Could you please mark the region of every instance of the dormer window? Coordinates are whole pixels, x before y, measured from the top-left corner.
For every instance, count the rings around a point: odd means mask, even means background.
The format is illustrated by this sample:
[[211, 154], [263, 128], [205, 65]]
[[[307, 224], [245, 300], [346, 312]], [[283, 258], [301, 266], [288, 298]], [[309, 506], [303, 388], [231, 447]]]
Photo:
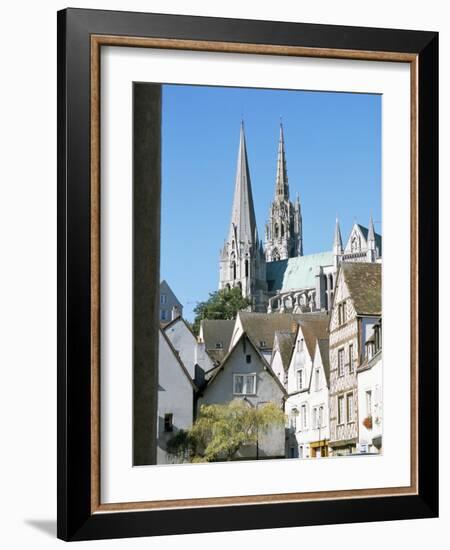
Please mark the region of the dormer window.
[[261, 340], [260, 343], [260, 348], [266, 348], [266, 342], [265, 340]]
[[215, 348], [218, 349], [223, 349], [223, 343], [222, 341], [218, 341], [217, 343], [216, 341]]

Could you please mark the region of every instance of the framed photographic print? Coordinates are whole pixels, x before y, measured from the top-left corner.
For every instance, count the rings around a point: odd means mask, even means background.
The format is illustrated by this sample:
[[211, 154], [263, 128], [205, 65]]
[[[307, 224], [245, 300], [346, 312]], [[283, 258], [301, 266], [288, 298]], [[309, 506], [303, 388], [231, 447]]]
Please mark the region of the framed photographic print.
[[69, 9], [58, 12], [58, 331], [58, 537], [73, 540], [434, 517], [438, 514], [437, 230], [438, 36], [433, 32], [363, 28], [90, 10]]

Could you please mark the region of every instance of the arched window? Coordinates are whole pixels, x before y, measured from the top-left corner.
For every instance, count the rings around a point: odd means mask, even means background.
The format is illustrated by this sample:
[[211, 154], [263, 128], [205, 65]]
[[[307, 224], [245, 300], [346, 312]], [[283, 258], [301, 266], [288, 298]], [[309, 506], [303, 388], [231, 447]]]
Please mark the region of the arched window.
[[330, 288], [330, 290], [333, 290], [333, 276], [331, 273], [329, 276]]
[[232, 277], [234, 281], [236, 278], [236, 263], [234, 260], [232, 263]]
[[245, 277], [248, 277], [249, 273], [249, 261], [247, 258], [245, 261]]
[[284, 224], [281, 224], [281, 236], [283, 239], [285, 231], [284, 226]]
[[275, 224], [274, 231], [275, 238], [277, 239], [279, 235], [279, 229], [278, 224]]

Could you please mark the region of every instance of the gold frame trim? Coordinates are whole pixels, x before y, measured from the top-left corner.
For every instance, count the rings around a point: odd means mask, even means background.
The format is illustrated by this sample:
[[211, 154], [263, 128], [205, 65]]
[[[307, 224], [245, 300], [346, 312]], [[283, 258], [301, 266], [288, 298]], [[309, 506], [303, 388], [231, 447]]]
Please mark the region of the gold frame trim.
[[[405, 53], [350, 50], [221, 42], [119, 36], [111, 35], [91, 35], [91, 61], [90, 72], [91, 78], [90, 99], [91, 128], [90, 132], [91, 224], [91, 417], [91, 513], [119, 512], [123, 511], [185, 508], [291, 502], [413, 495], [418, 495], [418, 283], [418, 78], [418, 55]], [[100, 501], [100, 314], [100, 105], [100, 51], [102, 46], [116, 46], [249, 54], [383, 61], [410, 63], [411, 101], [410, 125], [411, 129], [411, 193], [410, 197], [411, 247], [411, 411], [411, 486], [386, 488], [261, 495], [112, 503], [105, 504]]]

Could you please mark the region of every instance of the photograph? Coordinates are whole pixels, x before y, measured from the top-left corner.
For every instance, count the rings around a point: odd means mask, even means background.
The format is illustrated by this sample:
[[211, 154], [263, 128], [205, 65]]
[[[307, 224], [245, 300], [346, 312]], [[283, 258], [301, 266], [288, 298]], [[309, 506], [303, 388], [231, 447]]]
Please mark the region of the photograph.
[[149, 84], [160, 96], [161, 144], [161, 219], [157, 414], [156, 439], [156, 465], [236, 461], [327, 458], [382, 455], [383, 446], [382, 299], [382, 94], [375, 94], [163, 84]]

